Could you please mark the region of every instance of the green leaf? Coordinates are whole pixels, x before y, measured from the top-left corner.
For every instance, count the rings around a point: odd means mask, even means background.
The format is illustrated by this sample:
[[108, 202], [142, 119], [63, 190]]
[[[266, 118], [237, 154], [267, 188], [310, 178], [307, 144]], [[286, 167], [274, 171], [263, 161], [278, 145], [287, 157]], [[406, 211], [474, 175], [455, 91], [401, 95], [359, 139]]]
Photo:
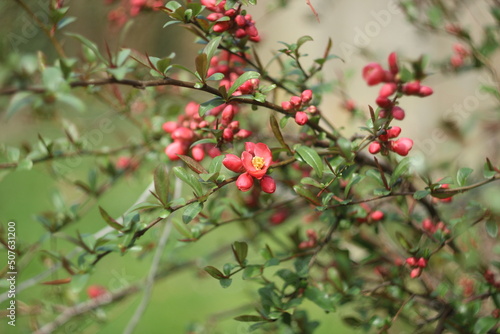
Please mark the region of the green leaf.
[[118, 231], [121, 231], [123, 228], [124, 227], [120, 224], [114, 219], [100, 206], [99, 207], [100, 213], [102, 217], [109, 226]]
[[48, 90], [54, 92], [58, 90], [62, 87], [67, 84], [63, 76], [63, 74], [60, 68], [52, 67], [48, 67], [43, 71], [42, 75], [42, 79], [44, 87]]
[[276, 119], [272, 114], [270, 117], [270, 120], [271, 128], [275, 137], [284, 149], [285, 149], [291, 153], [292, 152], [290, 148], [286, 143], [281, 132], [279, 125]]
[[360, 175], [356, 173], [354, 173], [345, 188], [344, 193], [344, 197], [347, 197], [352, 187], [353, 186], [365, 178], [365, 175]]
[[70, 94], [62, 93], [57, 93], [56, 96], [56, 101], [62, 103], [63, 103], [69, 106], [75, 110], [80, 113], [85, 111], [86, 107], [85, 103], [82, 100], [75, 96]]
[[182, 155], [179, 154], [178, 157], [192, 170], [196, 173], [199, 174], [205, 174], [209, 172], [198, 162], [192, 158], [188, 156]]
[[350, 161], [353, 155], [351, 144], [351, 141], [345, 138], [342, 137], [337, 140], [337, 144], [346, 160]]
[[155, 203], [145, 202], [141, 202], [143, 203], [138, 203], [129, 208], [128, 212], [138, 211], [148, 209], [154, 209], [164, 207]]
[[78, 40], [84, 45], [93, 51], [96, 56], [100, 58], [100, 60], [106, 64], [107, 64], [107, 60], [101, 55], [95, 43], [92, 42], [83, 36], [78, 34], [72, 33], [66, 33], [65, 35], [72, 37]]
[[430, 194], [432, 192], [428, 189], [424, 190], [420, 190], [415, 192], [413, 196], [415, 198], [413, 199], [419, 200]]
[[129, 68], [125, 67], [119, 67], [115, 68], [111, 68], [107, 69], [107, 72], [111, 74], [112, 76], [118, 80], [123, 80], [128, 72], [129, 72]]
[[474, 326], [474, 334], [485, 334], [489, 332], [492, 328], [498, 324], [498, 320], [491, 316], [488, 316], [478, 319]]
[[201, 103], [199, 109], [199, 115], [202, 117], [209, 111], [216, 107], [217, 107], [225, 103], [227, 103], [220, 97], [216, 97], [208, 101]]
[[460, 169], [459, 170], [456, 177], [458, 186], [461, 187], [465, 185], [468, 177], [473, 171], [473, 169], [465, 167]]
[[234, 317], [234, 320], [242, 322], [258, 322], [265, 321], [265, 319], [260, 316], [252, 315], [242, 315], [240, 316]]
[[494, 177], [497, 173], [493, 168], [493, 167], [488, 159], [487, 160], [484, 165], [483, 172], [483, 176], [488, 179]]
[[208, 64], [207, 55], [203, 53], [201, 54], [200, 54], [195, 58], [195, 62], [196, 70], [200, 78], [203, 83], [205, 82], [206, 76], [208, 69]]
[[222, 38], [221, 36], [214, 38], [208, 42], [203, 51], [203, 54], [205, 54], [207, 58], [208, 63], [210, 63], [211, 60], [215, 53], [218, 48], [219, 45]]
[[391, 176], [389, 184], [391, 187], [397, 182], [400, 177], [408, 171], [411, 165], [411, 162], [410, 157], [406, 157], [400, 161], [398, 165], [394, 170]]
[[498, 224], [495, 220], [491, 219], [487, 221], [485, 225], [488, 235], [493, 238], [496, 238], [498, 234]]
[[34, 102], [36, 97], [33, 93], [29, 92], [19, 92], [14, 95], [10, 101], [6, 111], [6, 115], [9, 119], [13, 114], [26, 107], [30, 105]]
[[225, 279], [226, 277], [223, 273], [216, 268], [212, 266], [208, 266], [204, 267], [204, 269], [209, 275], [218, 280]]
[[317, 198], [310, 190], [305, 187], [301, 185], [294, 185], [293, 189], [298, 195], [304, 198], [310, 202], [311, 203], [318, 206], [321, 205], [321, 204]]
[[199, 202], [195, 202], [187, 206], [186, 207], [183, 213], [182, 218], [184, 224], [188, 224], [190, 222], [201, 212], [203, 208], [203, 204]]
[[209, 173], [219, 173], [221, 169], [222, 165], [222, 162], [224, 158], [224, 155], [220, 155], [215, 157], [214, 157], [210, 163], [209, 168]]
[[180, 179], [191, 187], [195, 192], [198, 196], [202, 196], [202, 187], [200, 183], [196, 177], [195, 177], [182, 167], [178, 166], [173, 168], [174, 174]]
[[244, 280], [254, 278], [260, 276], [262, 271], [262, 266], [260, 265], [250, 265], [246, 267], [243, 272], [242, 277]]
[[193, 235], [191, 231], [186, 224], [182, 223], [178, 220], [175, 220], [174, 219], [173, 224], [177, 231], [187, 239], [192, 239], [193, 237]]
[[114, 64], [118, 67], [122, 66], [125, 63], [129, 56], [131, 52], [131, 49], [123, 48], [125, 49], [120, 50], [116, 58], [116, 64]]
[[224, 74], [220, 73], [215, 73], [210, 76], [211, 77], [206, 78], [207, 82], [209, 80], [213, 81], [217, 81], [221, 80], [225, 77]]
[[232, 246], [232, 250], [236, 260], [241, 266], [244, 266], [244, 263], [246, 259], [248, 251], [248, 243], [244, 242], [235, 241], [233, 245]]
[[327, 293], [323, 292], [317, 288], [312, 286], [308, 286], [305, 291], [305, 292], [304, 296], [327, 312], [331, 312], [335, 311], [335, 307], [333, 302]]
[[155, 169], [154, 176], [154, 182], [155, 192], [164, 208], [168, 207], [169, 197], [170, 185], [168, 173], [165, 165], [161, 164]]
[[401, 232], [397, 231], [395, 235], [397, 240], [402, 247], [407, 251], [411, 250], [413, 248], [409, 241], [406, 238]]
[[310, 36], [307, 35], [303, 36], [298, 39], [296, 45], [297, 43], [297, 49], [298, 49], [305, 43], [309, 41], [313, 41], [313, 38]]
[[231, 285], [232, 281], [232, 279], [226, 278], [224, 279], [220, 279], [219, 282], [222, 288], [227, 288]]
[[260, 77], [260, 73], [253, 71], [248, 71], [244, 73], [239, 77], [237, 78], [233, 84], [229, 89], [227, 93], [230, 96], [242, 85], [247, 81], [252, 79], [256, 79]]
[[295, 151], [299, 154], [303, 161], [304, 161], [314, 169], [316, 173], [319, 178], [322, 178], [323, 174], [324, 166], [323, 162], [321, 158], [315, 150], [307, 146], [302, 146], [295, 147]]
[[17, 171], [26, 170], [31, 170], [33, 166], [33, 164], [32, 160], [28, 159], [24, 159], [20, 161], [19, 161], [16, 168]]

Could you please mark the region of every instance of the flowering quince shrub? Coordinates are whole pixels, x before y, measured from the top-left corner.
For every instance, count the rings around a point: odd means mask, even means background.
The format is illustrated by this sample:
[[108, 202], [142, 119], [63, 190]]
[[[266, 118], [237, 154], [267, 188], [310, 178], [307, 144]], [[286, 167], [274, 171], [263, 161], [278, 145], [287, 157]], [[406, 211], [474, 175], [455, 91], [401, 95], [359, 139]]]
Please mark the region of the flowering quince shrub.
[[[71, 19], [63, 1], [50, 2], [52, 22], [38, 22], [56, 50], [53, 58], [40, 54], [33, 66], [21, 68], [6, 62], [2, 69], [0, 93], [6, 104], [4, 118], [48, 116], [63, 127], [61, 138], [53, 139], [40, 132], [35, 143], [1, 147], [1, 170], [30, 170], [44, 164], [56, 181], [75, 188], [85, 196], [77, 204], [58, 196], [53, 207], [35, 216], [46, 232], [35, 245], [17, 242], [18, 272], [37, 251], [48, 257], [45, 270], [20, 283], [18, 294], [27, 293], [39, 283], [60, 288], [58, 298], [40, 303], [27, 297], [17, 316], [29, 316], [29, 331], [48, 334], [74, 320], [88, 326], [85, 316], [97, 310], [104, 312], [134, 294], [142, 294], [142, 301], [123, 331], [131, 334], [145, 311], [154, 284], [187, 267], [222, 289], [233, 289], [237, 279], [250, 297], [250, 305], [235, 309], [234, 321], [257, 333], [303, 333], [326, 332], [314, 310], [321, 310], [349, 326], [368, 333], [498, 333], [500, 312], [500, 269], [498, 225], [500, 221], [500, 209], [477, 194], [486, 189], [499, 198], [500, 156], [496, 148], [471, 164], [476, 170], [447, 161], [447, 167], [417, 164], [414, 155], [416, 140], [407, 137], [408, 123], [402, 122], [411, 111], [404, 103], [414, 97], [428, 99], [447, 95], [427, 83], [430, 72], [456, 76], [468, 71], [485, 70], [496, 84], [481, 87], [497, 104], [489, 116], [490, 135], [499, 129], [499, 77], [491, 61], [500, 46], [500, 11], [492, 5], [489, 20], [485, 21], [483, 40], [452, 19], [457, 8], [431, 1], [402, 1], [399, 5], [414, 28], [444, 33], [455, 42], [448, 57], [436, 65], [426, 57], [386, 51], [383, 62], [370, 62], [356, 71], [375, 97], [367, 104], [343, 91], [341, 112], [347, 112], [360, 131], [350, 134], [324, 111], [334, 107], [323, 102], [323, 96], [341, 92], [341, 82], [324, 82], [324, 65], [348, 66], [335, 60], [330, 40], [321, 56], [308, 63], [303, 46], [314, 41], [308, 36], [284, 43], [271, 60], [281, 69], [274, 74], [264, 62], [258, 21], [247, 12], [257, 0], [143, 1], [105, 1], [110, 25], [121, 28], [140, 15], [160, 15], [166, 20], [164, 35], [176, 24], [194, 33], [198, 47], [190, 66], [176, 64], [175, 54], [151, 56], [141, 50], [101, 48], [84, 36], [72, 33], [59, 34]], [[123, 139], [95, 142], [69, 120], [58, 122], [62, 107], [85, 112], [84, 96], [109, 102], [110, 112], [130, 122], [140, 138], [114, 146]], [[121, 256], [151, 262], [149, 271], [120, 289], [90, 282], [94, 273], [107, 271], [105, 261]], [[115, 216], [99, 200], [122, 180], [146, 175], [150, 183], [133, 206]], [[203, 261], [180, 258], [173, 244], [188, 248], [204, 241], [206, 234], [224, 233], [224, 225], [241, 225], [242, 233], [209, 254], [198, 254]], [[102, 229], [90, 233], [80, 224], [92, 207], [101, 214]], [[44, 249], [46, 240], [64, 240], [76, 248], [72, 251], [56, 251]], [[76, 40], [81, 51], [76, 57], [68, 56], [63, 43], [66, 39]], [[1, 244], [8, 248], [7, 230], [2, 220]], [[465, 150], [468, 137], [454, 134]], [[312, 3], [307, 0], [303, 8], [317, 15]], [[91, 164], [72, 162], [86, 156]], [[170, 328], [160, 318], [158, 328]], [[90, 168], [86, 180], [80, 171]], [[200, 334], [210, 332], [201, 324]], [[30, 14], [30, 6], [18, 0]], [[170, 256], [160, 262], [162, 253]]]

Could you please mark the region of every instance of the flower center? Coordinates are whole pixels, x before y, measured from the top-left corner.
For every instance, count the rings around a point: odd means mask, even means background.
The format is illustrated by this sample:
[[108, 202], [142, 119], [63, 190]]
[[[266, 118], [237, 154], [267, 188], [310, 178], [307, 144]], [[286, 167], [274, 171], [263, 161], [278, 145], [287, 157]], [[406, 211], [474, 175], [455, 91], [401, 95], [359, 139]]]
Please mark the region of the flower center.
[[264, 166], [265, 165], [264, 160], [264, 158], [257, 156], [256, 156], [252, 158], [252, 164], [257, 170], [261, 170]]

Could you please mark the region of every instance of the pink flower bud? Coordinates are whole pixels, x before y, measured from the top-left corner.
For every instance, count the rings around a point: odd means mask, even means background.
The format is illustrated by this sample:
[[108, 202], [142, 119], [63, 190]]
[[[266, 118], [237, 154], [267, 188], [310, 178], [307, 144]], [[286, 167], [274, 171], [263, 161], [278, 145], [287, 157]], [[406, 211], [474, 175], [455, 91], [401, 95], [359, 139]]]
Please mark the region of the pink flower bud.
[[382, 86], [379, 92], [379, 96], [381, 97], [385, 97], [386, 98], [390, 96], [394, 93], [395, 93], [397, 89], [397, 85], [395, 83], [389, 82], [391, 83], [387, 83]]
[[381, 211], [378, 210], [373, 212], [370, 215], [371, 220], [375, 221], [379, 221], [383, 219], [384, 217], [384, 213]]
[[307, 89], [309, 90], [304, 90], [301, 94], [301, 98], [303, 103], [307, 103], [312, 100], [312, 90]]
[[211, 144], [206, 144], [209, 145], [207, 150], [210, 157], [213, 158], [221, 155], [221, 151], [215, 145]]
[[376, 85], [384, 80], [385, 74], [383, 68], [377, 63], [370, 63], [363, 68], [363, 72], [362, 74], [364, 79], [370, 87], [371, 86]]
[[418, 81], [414, 81], [412, 82], [406, 83], [402, 88], [403, 93], [409, 95], [415, 95], [419, 93], [420, 87], [420, 82]]
[[193, 117], [194, 115], [198, 115], [200, 104], [197, 103], [193, 101], [190, 101], [184, 108], [185, 114], [189, 116], [189, 117]]
[[237, 25], [241, 27], [243, 27], [247, 24], [247, 20], [245, 19], [243, 15], [237, 15], [234, 20]]
[[247, 36], [247, 34], [245, 30], [241, 28], [240, 28], [235, 31], [234, 36], [237, 38], [245, 38], [243, 37]]
[[385, 97], [378, 96], [376, 99], [376, 102], [378, 106], [382, 108], [386, 108], [392, 106], [392, 101], [389, 99]]
[[185, 155], [187, 149], [185, 144], [179, 141], [174, 141], [174, 142], [168, 145], [165, 150], [165, 154], [167, 155], [170, 160], [176, 160], [181, 159], [177, 156], [180, 155]]
[[88, 294], [89, 298], [94, 299], [99, 297], [109, 292], [107, 290], [105, 287], [98, 285], [92, 285], [87, 288], [87, 296]]
[[295, 121], [297, 124], [301, 126], [307, 123], [308, 119], [308, 117], [306, 113], [304, 112], [296, 112], [295, 117]]
[[243, 165], [241, 159], [237, 156], [233, 154], [226, 154], [226, 155], [222, 162], [225, 167], [230, 170], [237, 173], [241, 172], [244, 170]]
[[318, 111], [316, 106], [312, 105], [307, 108], [307, 112], [310, 112], [308, 113], [314, 114], [318, 112], [316, 111]]
[[381, 149], [381, 145], [380, 143], [375, 141], [370, 144], [368, 149], [371, 154], [375, 154], [379, 153]]
[[294, 109], [294, 107], [291, 103], [290, 101], [285, 101], [281, 103], [282, 108], [286, 111], [290, 111]]
[[396, 153], [402, 156], [406, 156], [411, 149], [413, 145], [413, 140], [412, 140], [408, 138], [401, 138], [399, 139], [391, 142], [391, 149]]
[[462, 56], [456, 54], [452, 56], [451, 55], [450, 61], [451, 65], [455, 68], [457, 68], [463, 66], [464, 62]]
[[250, 36], [249, 40], [255, 42], [260, 42], [261, 39], [259, 35], [255, 35], [257, 36]]
[[302, 100], [299, 96], [292, 96], [290, 99], [290, 104], [291, 102], [292, 106], [297, 107], [301, 106]]
[[232, 8], [230, 9], [226, 11], [225, 11], [224, 15], [227, 16], [232, 17], [236, 15], [236, 10]]
[[229, 128], [233, 130], [238, 130], [240, 125], [239, 121], [233, 121], [228, 125], [228, 129]]
[[261, 188], [264, 192], [269, 193], [274, 193], [276, 189], [276, 184], [275, 180], [271, 177], [267, 175], [264, 175], [260, 181]]
[[422, 258], [419, 258], [416, 264], [417, 266], [421, 268], [425, 268], [427, 265], [427, 260], [421, 257]]
[[247, 28], [246, 26], [245, 31], [248, 35], [253, 37], [258, 36], [258, 32], [257, 28], [253, 25], [247, 25]]
[[419, 268], [415, 268], [411, 270], [410, 275], [411, 278], [416, 278], [420, 276], [422, 272], [422, 268], [418, 267]]
[[232, 142], [234, 138], [234, 136], [233, 131], [229, 128], [225, 128], [223, 131], [223, 139], [228, 142]]
[[173, 131], [171, 135], [172, 139], [177, 140], [185, 141], [189, 141], [193, 139], [194, 137], [194, 132], [190, 129], [186, 127], [180, 127]]
[[235, 135], [234, 138], [239, 139], [243, 139], [247, 138], [252, 135], [252, 132], [248, 130], [244, 129], [240, 129]]
[[237, 178], [236, 182], [236, 186], [237, 186], [239, 190], [244, 192], [248, 191], [252, 188], [254, 181], [252, 176], [251, 176], [247, 173], [243, 173]]
[[422, 226], [424, 230], [430, 232], [430, 233], [434, 233], [436, 229], [433, 223], [430, 219], [424, 219], [422, 222]]
[[399, 70], [397, 62], [397, 54], [394, 52], [392, 52], [388, 57], [388, 62], [390, 70], [391, 73], [395, 75], [396, 74], [400, 71]]
[[387, 130], [387, 134], [388, 138], [394, 138], [398, 137], [401, 132], [401, 128], [397, 126], [393, 126]]
[[177, 130], [178, 126], [177, 122], [169, 121], [170, 122], [165, 122], [162, 126], [163, 130], [167, 133], [172, 133], [176, 128]]
[[194, 160], [198, 161], [202, 161], [204, 159], [205, 155], [205, 153], [201, 145], [195, 145], [191, 150], [191, 154]]
[[210, 21], [214, 22], [221, 18], [222, 17], [224, 16], [220, 13], [212, 13], [208, 15], [207, 14], [207, 19]]
[[421, 86], [419, 90], [418, 96], [425, 97], [433, 94], [433, 89], [427, 86]]
[[231, 122], [234, 117], [234, 108], [232, 105], [228, 105], [223, 109], [222, 114], [222, 120], [223, 120], [228, 123]]
[[217, 22], [213, 27], [213, 31], [217, 33], [221, 33], [228, 30], [230, 27], [230, 22], [228, 21], [225, 21], [221, 22]]
[[465, 57], [469, 55], [469, 52], [462, 44], [456, 43], [453, 46], [453, 50], [459, 55], [462, 57]]
[[394, 106], [391, 110], [392, 115], [394, 119], [399, 120], [403, 120], [405, 116], [405, 111], [401, 108], [398, 106]]
[[410, 266], [414, 267], [414, 265], [415, 267], [417, 263], [417, 259], [414, 257], [409, 257], [411, 258], [407, 258], [405, 262]]

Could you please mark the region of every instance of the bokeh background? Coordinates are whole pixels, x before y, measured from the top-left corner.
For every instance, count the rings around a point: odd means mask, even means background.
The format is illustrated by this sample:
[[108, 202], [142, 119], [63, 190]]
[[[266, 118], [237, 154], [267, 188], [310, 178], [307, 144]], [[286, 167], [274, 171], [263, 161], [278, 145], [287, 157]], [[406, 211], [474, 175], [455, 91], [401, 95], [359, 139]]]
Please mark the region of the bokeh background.
[[[498, 129], [472, 130], [476, 124], [489, 122], [484, 112], [491, 104], [490, 98], [478, 91], [478, 87], [490, 79], [481, 71], [472, 71], [459, 76], [441, 73], [439, 69], [448, 62], [454, 41], [451, 37], [418, 30], [407, 23], [395, 0], [337, 1], [311, 0], [321, 18], [319, 23], [303, 1], [259, 1], [258, 6], [249, 9], [262, 36], [258, 49], [262, 58], [270, 60], [281, 46], [278, 41], [290, 43], [305, 35], [314, 39], [303, 47], [312, 60], [322, 54], [329, 38], [333, 41], [332, 52], [342, 58], [328, 63], [324, 70], [325, 81], [333, 80], [332, 93], [326, 97], [320, 107], [333, 123], [345, 129], [346, 133], [355, 132], [359, 126], [342, 107], [342, 94], [354, 100], [361, 110], [374, 103], [378, 88], [368, 88], [361, 79], [361, 68], [369, 61], [384, 62], [390, 52], [397, 51], [402, 59], [414, 59], [424, 54], [428, 55], [435, 71], [426, 82], [436, 93], [427, 99], [405, 98], [406, 119], [400, 123], [404, 136], [412, 138], [416, 143], [411, 155], [421, 159], [422, 165], [440, 167], [444, 161], [453, 161], [454, 165], [445, 166], [435, 178], [443, 177], [447, 168], [467, 167], [478, 168], [485, 153], [498, 157]], [[189, 268], [171, 274], [156, 284], [149, 306], [135, 333], [197, 333], [197, 328], [208, 327], [207, 333], [235, 334], [247, 332], [248, 324], [234, 321], [232, 317], [250, 311], [255, 283], [235, 279], [231, 288], [223, 289], [200, 269], [207, 265], [221, 266], [230, 259], [225, 258], [207, 259], [207, 255], [222, 245], [230, 245], [236, 238], [245, 236], [245, 225], [229, 225], [191, 245], [175, 241], [180, 237], [175, 231], [165, 250], [164, 259], [174, 262], [195, 260]], [[114, 50], [123, 46], [161, 58], [175, 51], [177, 63], [193, 68], [195, 54], [200, 47], [192, 43], [193, 37], [179, 27], [162, 28], [167, 19], [166, 15], [154, 11], [137, 17], [126, 31], [110, 26], [106, 18], [111, 7], [100, 1], [74, 1], [66, 1], [70, 7], [70, 15], [78, 18], [66, 29], [86, 36], [104, 49], [106, 43]], [[67, 203], [80, 199], [82, 195], [63, 182], [54, 180], [44, 165], [37, 165], [30, 171], [0, 171], [0, 224], [16, 221], [19, 244], [32, 244], [46, 233], [34, 217], [63, 201]], [[54, 59], [55, 54], [45, 35], [35, 27], [29, 16], [13, 1], [1, 1], [0, 6], [0, 58], [3, 63], [30, 67], [41, 55], [36, 52], [40, 49], [48, 60]], [[8, 104], [8, 97], [0, 97], [0, 142], [3, 147], [35, 142], [39, 134], [51, 139], [61, 136], [60, 123], [49, 115], [36, 115], [25, 110], [8, 119], [2, 111]], [[110, 120], [114, 127], [110, 133], [96, 132], [98, 146], [114, 146], [140, 138], [141, 134], [131, 128], [125, 120], [110, 112], [108, 105], [93, 98], [85, 99], [86, 113], [76, 114], [70, 110], [60, 110], [61, 114], [89, 133], [99, 128], [102, 120]], [[99, 284], [115, 291], [147, 276], [152, 255], [128, 254], [122, 257], [114, 255], [101, 261], [84, 286]], [[102, 309], [64, 325], [57, 333], [121, 333], [140, 301], [140, 292], [111, 307]], [[46, 321], [45, 300], [55, 301], [62, 292], [61, 287], [36, 284], [29, 289], [19, 292], [17, 297], [19, 308], [16, 328], [8, 327], [3, 316], [0, 321], [0, 333], [29, 333], [35, 319]], [[118, 216], [133, 204], [150, 183], [155, 163], [147, 162], [147, 166], [131, 176], [122, 179], [97, 203], [114, 216]], [[349, 308], [328, 315], [310, 302], [305, 308], [322, 324], [316, 333], [357, 333], [343, 325], [341, 318], [349, 315]], [[50, 256], [37, 252], [23, 266], [18, 275], [18, 285], [44, 271], [51, 265]], [[89, 210], [76, 226], [69, 227], [65, 232], [93, 233], [104, 226], [95, 203], [88, 203]], [[482, 1], [466, 1], [465, 9], [460, 13], [462, 24], [471, 27], [479, 26], [486, 15]], [[61, 239], [42, 240], [43, 248], [58, 253], [66, 253], [74, 247]], [[84, 176], [94, 163], [93, 158], [82, 158], [72, 176]], [[43, 19], [48, 0], [25, 1]], [[63, 37], [64, 46], [70, 55], [78, 56], [75, 40]], [[74, 282], [74, 301], [86, 300], [85, 290]], [[493, 203], [500, 200], [488, 187], [481, 196]], [[250, 258], [258, 259], [258, 248], [250, 246]], [[61, 279], [62, 272], [58, 271], [43, 280]], [[156, 241], [158, 232], [153, 231], [145, 240]], [[474, 139], [463, 142], [456, 140], [457, 132], [462, 136]], [[457, 127], [451, 130], [446, 125], [451, 118]], [[279, 226], [280, 232], [287, 234], [289, 227]], [[7, 304], [3, 301], [0, 305], [0, 316]], [[3, 294], [5, 286], [2, 281], [0, 290]], [[484, 131], [491, 131], [492, 135], [486, 137]], [[272, 244], [274, 240], [261, 240]]]

